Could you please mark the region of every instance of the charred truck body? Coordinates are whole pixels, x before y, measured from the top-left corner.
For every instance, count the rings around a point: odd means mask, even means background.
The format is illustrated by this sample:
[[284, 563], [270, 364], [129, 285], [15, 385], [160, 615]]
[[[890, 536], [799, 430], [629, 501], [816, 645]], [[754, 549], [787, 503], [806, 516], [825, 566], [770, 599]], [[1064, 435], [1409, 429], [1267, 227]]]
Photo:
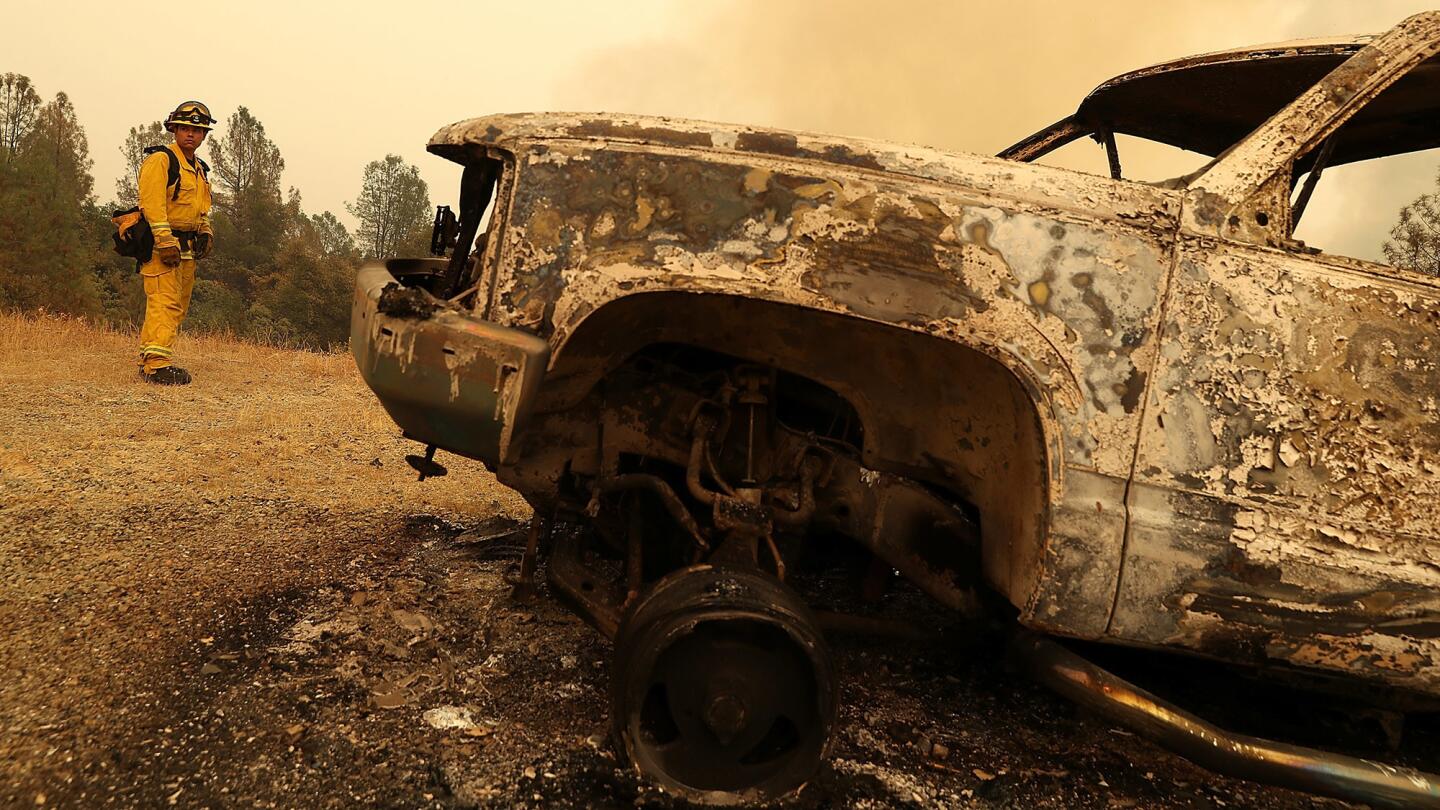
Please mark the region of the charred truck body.
[[[1440, 13], [1417, 15], [1380, 37], [1233, 51], [1161, 65], [1102, 84], [1071, 117], [992, 158], [865, 141], [659, 118], [554, 114], [490, 116], [442, 128], [429, 150], [465, 166], [454, 256], [370, 263], [359, 271], [351, 343], [363, 376], [409, 438], [484, 462], [534, 505], [539, 522], [566, 515], [591, 527], [548, 539], [550, 582], [617, 644], [614, 720], [625, 751], [646, 774], [691, 799], [722, 803], [766, 800], [803, 784], [824, 750], [834, 710], [834, 679], [814, 614], [784, 584], [787, 557], [836, 534], [854, 539], [944, 605], [967, 612], [997, 594], [1031, 632], [1194, 653], [1260, 667], [1306, 671], [1434, 697], [1440, 682], [1440, 280], [1407, 270], [1317, 253], [1292, 239], [1293, 222], [1325, 166], [1440, 146]], [[1217, 157], [1196, 174], [1160, 185], [1122, 180], [1113, 134], [1137, 135]], [[1107, 145], [1113, 180], [1027, 162], [1081, 135]], [[1440, 794], [1418, 773], [1407, 799]]]

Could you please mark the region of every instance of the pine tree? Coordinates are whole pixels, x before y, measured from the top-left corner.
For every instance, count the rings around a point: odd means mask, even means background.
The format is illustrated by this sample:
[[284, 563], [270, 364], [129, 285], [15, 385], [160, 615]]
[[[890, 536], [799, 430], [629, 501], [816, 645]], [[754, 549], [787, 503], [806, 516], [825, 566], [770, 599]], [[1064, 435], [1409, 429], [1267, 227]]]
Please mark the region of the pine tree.
[[232, 261], [247, 272], [231, 272], [225, 282], [244, 294], [250, 294], [261, 275], [265, 274], [278, 252], [285, 234], [287, 215], [285, 203], [281, 195], [281, 178], [285, 165], [279, 149], [267, 136], [263, 124], [242, 105], [225, 123], [210, 144], [215, 195], [214, 221], [218, 256]]
[[347, 204], [347, 209], [361, 221], [357, 241], [366, 257], [385, 257], [403, 254], [421, 256], [428, 252], [428, 237], [432, 219], [427, 184], [420, 178], [418, 169], [406, 163], [401, 157], [391, 154], [380, 160], [369, 163], [364, 169], [360, 194], [354, 202]]
[[6, 183], [0, 195], [0, 299], [0, 304], [24, 309], [43, 308], [78, 314], [94, 314], [100, 311], [100, 292], [92, 269], [98, 260], [101, 234], [96, 232], [91, 165], [86, 136], [67, 94], [59, 93], [53, 100], [38, 108], [19, 142], [7, 156]]
[[28, 77], [14, 73], [0, 74], [0, 166], [8, 165], [17, 154], [26, 137], [34, 125], [41, 106], [41, 99], [32, 86]]
[[124, 144], [120, 149], [123, 158], [125, 170], [116, 182], [117, 206], [122, 209], [138, 205], [138, 177], [141, 166], [146, 156], [145, 149], [170, 143], [172, 138], [169, 132], [165, 130], [162, 122], [157, 120], [137, 127], [131, 127], [128, 133]]
[[1423, 194], [1400, 211], [1397, 224], [1392, 228], [1389, 240], [1383, 245], [1383, 252], [1388, 262], [1434, 276], [1440, 276], [1440, 171], [1437, 171], [1436, 190], [1431, 193]]

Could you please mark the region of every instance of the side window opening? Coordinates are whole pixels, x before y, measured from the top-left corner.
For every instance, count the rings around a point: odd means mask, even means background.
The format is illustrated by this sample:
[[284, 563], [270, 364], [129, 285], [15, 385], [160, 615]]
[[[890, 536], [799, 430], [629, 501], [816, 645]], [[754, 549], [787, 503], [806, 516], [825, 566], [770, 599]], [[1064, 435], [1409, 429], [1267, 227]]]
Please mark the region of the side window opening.
[[1307, 170], [1293, 178], [1291, 200], [1291, 237], [1310, 249], [1440, 277], [1440, 175], [1440, 112], [1435, 93], [1440, 87], [1440, 56], [1434, 56], [1413, 66], [1351, 115], [1309, 154], [1299, 156], [1294, 165]]
[[485, 275], [490, 226], [494, 220], [493, 202], [504, 171], [504, 161], [493, 158], [486, 158], [466, 165], [462, 176], [456, 238], [450, 249], [449, 263], [438, 290], [445, 298], [468, 299], [462, 303], [472, 307]]
[[[1159, 183], [1189, 174], [1212, 160], [1208, 156], [1162, 143], [1124, 134], [1113, 134], [1116, 162], [1119, 166], [1121, 178], [1138, 182]], [[1111, 161], [1104, 144], [1103, 136], [1087, 136], [1060, 147], [1036, 160], [1037, 164], [1065, 168], [1105, 177], [1111, 177]]]
[[491, 242], [490, 232], [503, 218], [503, 213], [497, 213], [505, 195], [505, 184], [514, 178], [508, 160], [487, 157], [465, 164], [461, 179], [458, 212], [447, 205], [437, 207], [430, 243], [430, 260], [396, 259], [389, 260], [389, 267], [404, 287], [421, 287], [434, 296], [473, 309], [488, 302], [488, 296], [483, 290], [493, 264], [488, 246]]
[[[1434, 252], [1440, 244], [1440, 220], [1437, 216], [1436, 196], [1440, 196], [1440, 148], [1420, 151], [1323, 168], [1305, 207], [1299, 210], [1300, 195], [1313, 171], [1300, 176], [1295, 184], [1294, 212], [1299, 214], [1292, 237], [1324, 252], [1377, 263], [1391, 265], [1440, 276], [1440, 260]], [[1402, 226], [1402, 209], [1409, 209], [1408, 227]], [[1428, 208], [1422, 201], [1428, 197]]]

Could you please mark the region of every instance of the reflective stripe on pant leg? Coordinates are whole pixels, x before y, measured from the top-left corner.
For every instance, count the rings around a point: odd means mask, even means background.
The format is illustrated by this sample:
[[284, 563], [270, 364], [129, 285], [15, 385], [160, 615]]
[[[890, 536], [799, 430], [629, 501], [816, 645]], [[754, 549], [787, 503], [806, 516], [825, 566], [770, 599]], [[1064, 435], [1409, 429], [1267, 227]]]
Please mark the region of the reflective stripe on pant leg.
[[[146, 315], [140, 334], [140, 340], [144, 371], [150, 373], [171, 363], [175, 338], [183, 312], [180, 299], [181, 289], [181, 278], [177, 268], [165, 268], [157, 259], [141, 268], [146, 298]], [[153, 273], [162, 267], [164, 272]]]

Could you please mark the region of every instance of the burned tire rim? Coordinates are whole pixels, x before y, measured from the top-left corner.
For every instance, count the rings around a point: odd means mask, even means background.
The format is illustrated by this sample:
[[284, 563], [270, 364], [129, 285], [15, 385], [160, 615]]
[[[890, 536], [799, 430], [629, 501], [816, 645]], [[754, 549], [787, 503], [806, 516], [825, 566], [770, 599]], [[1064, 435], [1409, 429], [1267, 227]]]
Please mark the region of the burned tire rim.
[[612, 718], [621, 749], [644, 775], [687, 800], [711, 804], [734, 804], [771, 801], [799, 789], [814, 772], [825, 753], [837, 706], [834, 670], [821, 633], [805, 605], [777, 580], [754, 571], [697, 565], [668, 575], [643, 595], [628, 612], [617, 638], [615, 667], [612, 676]]

